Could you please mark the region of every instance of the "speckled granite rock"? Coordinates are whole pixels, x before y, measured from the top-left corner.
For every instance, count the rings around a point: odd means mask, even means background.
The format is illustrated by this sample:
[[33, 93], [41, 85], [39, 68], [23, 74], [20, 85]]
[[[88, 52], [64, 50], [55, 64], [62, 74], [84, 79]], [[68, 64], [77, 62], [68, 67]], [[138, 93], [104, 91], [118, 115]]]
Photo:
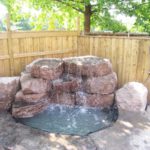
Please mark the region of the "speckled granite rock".
[[114, 94], [101, 95], [99, 94], [90, 94], [83, 92], [77, 92], [76, 95], [76, 104], [81, 106], [94, 107], [99, 107], [103, 108], [105, 107], [109, 107], [113, 104], [114, 100]]
[[137, 82], [130, 82], [126, 84], [123, 87], [116, 91], [116, 101], [119, 108], [120, 109], [126, 110], [129, 111], [145, 111], [146, 106], [147, 102], [147, 97], [148, 91], [146, 87], [142, 84]]
[[7, 110], [9, 109], [14, 99], [16, 92], [18, 91], [20, 86], [19, 81], [19, 77], [0, 77], [0, 111]]
[[16, 102], [21, 101], [28, 103], [36, 103], [42, 101], [40, 100], [44, 100], [42, 99], [48, 96], [48, 94], [47, 93], [33, 94], [24, 94], [21, 90], [19, 91], [18, 91], [15, 97], [15, 100]]
[[31, 75], [30, 74], [22, 73], [20, 80], [21, 84], [22, 92], [25, 94], [34, 94], [45, 93], [51, 90], [51, 86], [52, 86], [51, 82], [49, 80], [45, 80], [40, 78], [35, 78], [31, 77]]
[[68, 74], [65, 74], [65, 75], [60, 78], [61, 79], [53, 80], [53, 90], [59, 92], [74, 92], [80, 89], [82, 85], [80, 84], [82, 84], [82, 80], [81, 78], [72, 76]]
[[31, 73], [32, 76], [37, 78], [41, 78], [49, 80], [52, 80], [57, 79], [62, 75], [63, 71], [63, 61], [61, 59], [55, 58], [40, 58], [42, 59], [38, 59], [34, 61], [30, 64], [26, 66], [26, 71], [30, 73]]
[[13, 103], [12, 110], [12, 115], [17, 118], [25, 118], [32, 117], [37, 114], [43, 111], [48, 107], [48, 97], [47, 99], [45, 98], [44, 98], [40, 101], [42, 102], [34, 103], [27, 103], [20, 101], [17, 102], [17, 101]]
[[63, 92], [63, 93], [54, 92], [53, 94], [52, 92], [52, 95], [50, 99], [51, 99], [50, 102], [50, 103], [61, 104], [66, 105], [70, 105], [74, 106], [75, 104], [75, 94]]
[[100, 77], [96, 77], [88, 78], [84, 83], [84, 88], [87, 93], [91, 93], [104, 94], [110, 94], [114, 92], [116, 88], [117, 84], [117, 77], [116, 73], [112, 72], [114, 73], [109, 74], [105, 76]]
[[84, 76], [91, 77], [103, 76], [108, 74], [112, 72], [112, 66], [109, 60], [94, 56], [84, 56], [80, 57], [74, 57], [62, 59], [64, 60], [65, 72], [68, 73], [77, 75], [81, 76], [80, 75]]

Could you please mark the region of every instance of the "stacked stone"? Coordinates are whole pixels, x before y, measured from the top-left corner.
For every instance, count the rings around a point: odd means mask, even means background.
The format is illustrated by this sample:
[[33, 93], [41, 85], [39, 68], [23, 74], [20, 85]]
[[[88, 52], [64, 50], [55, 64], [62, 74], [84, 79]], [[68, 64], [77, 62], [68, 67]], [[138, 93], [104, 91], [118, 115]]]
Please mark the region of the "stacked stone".
[[37, 59], [27, 66], [26, 65], [26, 70], [23, 74], [22, 72], [20, 80], [21, 86], [21, 90], [16, 94], [15, 101], [13, 105], [12, 112], [13, 116], [18, 117], [31, 117], [40, 112], [46, 109], [49, 104], [51, 101], [49, 95], [50, 95], [50, 91], [52, 91], [52, 80], [59, 78], [62, 75], [63, 71], [63, 61], [59, 59]]
[[78, 105], [88, 107], [108, 107], [112, 105], [114, 100], [114, 93], [117, 83], [117, 79], [116, 75], [112, 70], [112, 66], [109, 60], [93, 56], [86, 56], [82, 57], [76, 57], [61, 59], [55, 59], [49, 58], [43, 59], [39, 59], [33, 62], [27, 66], [25, 72], [21, 74], [20, 82], [21, 84], [21, 90], [16, 94], [15, 101], [13, 105], [12, 112], [13, 116], [18, 117], [31, 117], [40, 112], [46, 109], [49, 104], [61, 104], [75, 106], [73, 105]]
[[114, 100], [114, 92], [116, 88], [117, 84], [117, 78], [116, 73], [112, 71], [112, 66], [109, 60], [107, 59], [103, 59], [98, 57], [92, 56], [83, 56], [85, 57], [80, 57], [68, 58], [64, 59], [65, 67], [65, 72], [71, 74], [72, 74], [80, 78], [81, 78], [82, 82], [81, 88], [80, 90], [76, 92], [76, 104], [78, 105], [92, 107], [108, 107], [112, 105]]
[[51, 98], [52, 102], [59, 104], [62, 104], [74, 106], [76, 103], [75, 92], [79, 90], [81, 85], [81, 79], [70, 74], [64, 73], [62, 77], [60, 79], [56, 80], [53, 81], [53, 92], [51, 92]]

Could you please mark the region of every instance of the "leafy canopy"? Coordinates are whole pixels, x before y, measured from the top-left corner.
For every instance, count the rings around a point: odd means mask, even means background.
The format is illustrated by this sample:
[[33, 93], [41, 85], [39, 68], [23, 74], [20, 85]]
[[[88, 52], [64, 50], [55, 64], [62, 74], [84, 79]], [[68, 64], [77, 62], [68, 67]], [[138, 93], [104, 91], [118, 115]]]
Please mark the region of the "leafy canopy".
[[[116, 20], [114, 14], [112, 14], [110, 10], [114, 9], [116, 14], [125, 14], [128, 16], [135, 16], [136, 20], [134, 26], [131, 30], [133, 31], [148, 32], [150, 33], [150, 0], [93, 0], [38, 0], [0, 0], [0, 2], [4, 4], [7, 8], [11, 15], [11, 20], [13, 25], [16, 25], [16, 21], [18, 26], [26, 26], [22, 29], [42, 30], [41, 29], [45, 30], [50, 29], [48, 30], [61, 29], [76, 29], [76, 23], [77, 17], [80, 17], [81, 23], [81, 29], [83, 29], [85, 9], [85, 6], [91, 6], [91, 30], [110, 30], [116, 32], [123, 31], [127, 31], [127, 27], [120, 22]], [[28, 11], [24, 10], [29, 7]]]

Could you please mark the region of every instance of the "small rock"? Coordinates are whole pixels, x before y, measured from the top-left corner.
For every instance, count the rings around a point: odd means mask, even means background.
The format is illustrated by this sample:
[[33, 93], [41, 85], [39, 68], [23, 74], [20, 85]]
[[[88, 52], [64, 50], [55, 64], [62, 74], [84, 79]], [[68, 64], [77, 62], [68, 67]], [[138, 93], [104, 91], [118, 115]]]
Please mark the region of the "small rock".
[[56, 93], [52, 93], [52, 95], [50, 99], [51, 99], [51, 103], [60, 104], [66, 105], [70, 105], [74, 106], [75, 104], [75, 94], [63, 92], [64, 93], [58, 93], [54, 92]]
[[42, 59], [38, 59], [34, 61], [30, 64], [26, 66], [26, 70], [29, 74], [30, 72], [32, 76], [38, 78], [42, 78], [48, 80], [52, 80], [57, 79], [62, 75], [63, 71], [63, 61], [61, 59], [51, 58], [40, 58]]
[[130, 82], [126, 84], [122, 87], [122, 88], [116, 91], [116, 101], [119, 108], [124, 110], [131, 111], [145, 111], [146, 106], [147, 102], [147, 97], [148, 91], [146, 87], [142, 84], [137, 82]]
[[15, 97], [15, 101], [17, 102], [18, 101], [22, 101], [28, 103], [36, 103], [44, 100], [45, 97], [47, 97], [47, 93], [33, 94], [23, 94], [23, 93], [20, 89], [19, 93], [18, 91]]
[[114, 94], [103, 95], [99, 94], [90, 94], [83, 92], [76, 92], [76, 104], [81, 106], [94, 107], [109, 107], [113, 104], [114, 100]]
[[65, 72], [68, 73], [74, 74], [80, 76], [95, 77], [99, 76], [103, 76], [111, 73], [112, 71], [112, 66], [109, 60], [107, 59], [100, 58], [95, 56], [84, 56], [80, 57], [73, 57], [62, 59], [64, 60]]
[[47, 80], [30, 77], [32, 76], [30, 74], [22, 73], [20, 80], [21, 84], [22, 92], [25, 94], [37, 94], [49, 92], [51, 90], [51, 86], [52, 86], [51, 82]]
[[104, 94], [110, 94], [114, 92], [117, 85], [117, 77], [116, 72], [115, 74], [114, 72], [110, 74], [105, 76], [100, 77], [96, 77], [88, 78], [84, 83], [84, 88], [87, 93], [91, 93]]
[[14, 99], [16, 93], [19, 89], [20, 86], [19, 81], [19, 77], [0, 77], [0, 111], [4, 110], [8, 110], [10, 108], [11, 104]]

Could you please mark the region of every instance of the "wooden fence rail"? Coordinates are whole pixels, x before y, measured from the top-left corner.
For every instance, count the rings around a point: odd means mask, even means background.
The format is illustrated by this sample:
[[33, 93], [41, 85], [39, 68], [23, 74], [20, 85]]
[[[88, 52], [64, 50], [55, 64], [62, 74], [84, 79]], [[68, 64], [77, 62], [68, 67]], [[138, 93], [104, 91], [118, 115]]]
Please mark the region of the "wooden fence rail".
[[70, 56], [85, 55], [94, 55], [111, 59], [114, 69], [117, 73], [119, 82], [119, 86], [120, 86], [129, 81], [137, 81], [144, 82], [147, 78], [150, 67], [150, 38], [138, 37], [100, 36], [80, 36], [78, 31], [38, 31], [36, 32], [12, 32], [0, 33], [0, 76], [4, 76], [19, 75], [26, 65], [33, 61], [34, 59], [44, 57], [59, 57], [61, 58]]
[[125, 83], [129, 81], [135, 81], [144, 82], [148, 76], [148, 72], [150, 71], [150, 38], [136, 37], [126, 37], [98, 36], [80, 36], [78, 39], [78, 54], [81, 55], [85, 55], [87, 54], [94, 55], [102, 57], [109, 58], [112, 62], [114, 70], [117, 72], [119, 82], [119, 86], [121, 86]]
[[2, 76], [19, 75], [22, 70], [24, 69], [25, 65], [30, 63], [31, 62], [35, 59], [41, 57], [39, 58], [48, 57], [59, 57], [76, 56], [77, 54], [77, 40], [78, 32], [76, 31], [38, 31], [36, 32], [16, 32], [0, 33], [0, 76]]

